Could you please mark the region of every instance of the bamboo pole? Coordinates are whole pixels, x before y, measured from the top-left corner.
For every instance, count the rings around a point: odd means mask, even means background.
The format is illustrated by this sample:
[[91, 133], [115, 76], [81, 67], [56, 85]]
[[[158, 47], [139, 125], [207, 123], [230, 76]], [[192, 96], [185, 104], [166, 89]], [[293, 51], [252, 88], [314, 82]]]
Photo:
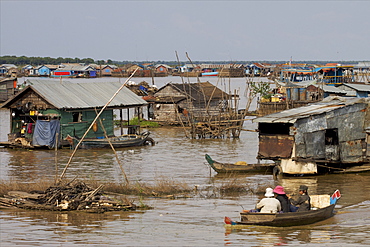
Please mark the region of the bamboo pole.
[[[129, 181], [126, 174], [120, 161], [116, 151], [113, 145], [108, 137], [106, 130], [100, 117], [99, 118], [99, 122], [103, 130], [105, 137], [108, 141], [115, 155], [117, 162], [118, 163], [122, 173], [123, 174], [127, 185], [129, 184]], [[95, 110], [96, 114], [98, 114], [96, 107]]]
[[[182, 75], [180, 73], [183, 86], [183, 90], [185, 94], [186, 98], [186, 102], [188, 113], [192, 113], [190, 109], [190, 101], [189, 96], [186, 91], [184, 79]], [[191, 122], [193, 121], [190, 121], [189, 114], [187, 117], [189, 126], [193, 129], [192, 133], [194, 133], [194, 126]], [[180, 66], [180, 62], [177, 51], [175, 51], [176, 56], [179, 67]], [[186, 136], [187, 138], [188, 136], [184, 127], [183, 128]], [[182, 126], [184, 126], [182, 119], [180, 117], [180, 120], [182, 124]], [[177, 109], [175, 109], [175, 110], [177, 114]], [[194, 140], [194, 136], [193, 134], [193, 138]], [[173, 102], [173, 97], [172, 100]], [[190, 83], [189, 84], [190, 86]]]
[[57, 148], [59, 144], [58, 142], [59, 134], [60, 133], [56, 133], [55, 146], [55, 181], [57, 181], [58, 171], [58, 159], [57, 154], [58, 156]]
[[102, 113], [106, 108], [122, 89], [133, 76], [136, 72], [139, 69], [137, 68], [131, 75], [130, 77], [126, 79], [126, 80], [115, 93], [110, 99], [104, 106], [97, 115], [78, 143], [75, 147], [75, 148], [69, 159], [67, 164], [64, 169], [60, 177], [60, 181], [61, 180], [64, 178], [66, 171], [68, 168], [78, 148], [87, 134], [91, 129], [95, 123]]

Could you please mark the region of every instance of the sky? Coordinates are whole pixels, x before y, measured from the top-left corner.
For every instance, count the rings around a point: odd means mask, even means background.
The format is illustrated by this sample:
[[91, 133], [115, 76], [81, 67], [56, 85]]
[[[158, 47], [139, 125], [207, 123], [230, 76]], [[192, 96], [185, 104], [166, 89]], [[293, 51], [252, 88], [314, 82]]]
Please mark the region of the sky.
[[370, 61], [370, 0], [356, 1], [303, 1], [299, 0], [291, 1], [250, 1], [246, 0], [232, 1], [179, 1], [173, 0], [161, 1], [147, 0], [83, 1], [23, 0], [0, 0], [0, 55], [51, 57], [92, 58], [96, 60], [131, 61], [176, 61], [178, 56], [180, 61], [187, 61], [186, 53], [192, 61], [290, 61]]

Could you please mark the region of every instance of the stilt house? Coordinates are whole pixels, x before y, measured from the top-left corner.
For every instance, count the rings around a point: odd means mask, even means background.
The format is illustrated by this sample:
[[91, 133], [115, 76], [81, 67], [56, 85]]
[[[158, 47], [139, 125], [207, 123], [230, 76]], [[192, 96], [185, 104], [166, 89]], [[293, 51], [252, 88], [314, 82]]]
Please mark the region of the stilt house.
[[[0, 142], [13, 142], [17, 139], [22, 142], [22, 146], [47, 146], [52, 147], [55, 145], [56, 135], [60, 139], [59, 144], [65, 140], [68, 136], [81, 138], [85, 132], [89, 127], [98, 113], [118, 90], [122, 84], [118, 82], [80, 83], [75, 83], [63, 81], [62, 83], [58, 80], [27, 80], [29, 85], [18, 94], [6, 101], [0, 108], [0, 116], [1, 120], [0, 129]], [[130, 116], [129, 108], [135, 108], [135, 112], [141, 112], [140, 108], [148, 104], [145, 101], [124, 86], [100, 116], [103, 126], [97, 121], [93, 127], [87, 134], [86, 138], [100, 138], [104, 137], [104, 127], [108, 136], [114, 136], [114, 118], [113, 109], [119, 109], [121, 122], [123, 118], [122, 110], [126, 111], [127, 121]]]
[[192, 118], [200, 118], [220, 115], [220, 112], [226, 112], [231, 106], [229, 105], [231, 97], [230, 95], [218, 88], [209, 82], [201, 82], [199, 83], [169, 83], [162, 87], [154, 94], [155, 99], [151, 101], [156, 121], [162, 121], [170, 123], [172, 122], [185, 121], [191, 115]]
[[253, 121], [258, 123], [259, 139], [259, 149], [257, 158], [272, 160], [276, 161], [278, 171], [287, 174], [313, 174], [330, 171], [341, 172], [345, 172], [357, 166], [366, 167], [370, 162], [370, 102], [369, 98], [357, 98], [339, 97], [335, 96], [326, 98], [322, 101], [302, 107], [291, 109], [257, 118]]

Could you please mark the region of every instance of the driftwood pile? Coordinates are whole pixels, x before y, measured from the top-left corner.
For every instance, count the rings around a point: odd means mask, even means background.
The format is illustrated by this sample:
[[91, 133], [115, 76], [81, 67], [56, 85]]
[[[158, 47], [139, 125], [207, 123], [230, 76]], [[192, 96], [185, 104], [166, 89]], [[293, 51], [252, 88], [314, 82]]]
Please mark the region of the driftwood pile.
[[94, 189], [88, 186], [84, 183], [80, 181], [76, 181], [72, 180], [71, 182], [64, 184], [59, 184], [50, 187], [43, 192], [34, 193], [34, 192], [29, 193], [20, 191], [11, 191], [6, 195], [0, 199], [0, 206], [7, 207], [14, 207], [26, 209], [60, 211], [72, 211], [74, 210], [101, 213], [109, 211], [124, 211], [135, 210], [136, 206], [132, 203], [126, 202], [126, 204], [103, 195], [102, 191], [103, 185], [100, 185], [98, 188]]

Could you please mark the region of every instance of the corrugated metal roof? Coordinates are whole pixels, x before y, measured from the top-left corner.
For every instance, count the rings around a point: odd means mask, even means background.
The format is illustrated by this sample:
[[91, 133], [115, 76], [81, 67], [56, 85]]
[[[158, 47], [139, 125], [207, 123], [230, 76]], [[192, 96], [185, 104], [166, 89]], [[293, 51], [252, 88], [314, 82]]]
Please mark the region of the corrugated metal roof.
[[334, 86], [330, 85], [321, 85], [318, 87], [323, 87], [321, 88], [325, 91], [324, 92], [336, 93], [340, 93], [347, 94], [347, 91], [343, 90], [340, 89]]
[[[82, 83], [77, 83], [65, 82], [61, 83], [54, 80], [28, 80], [30, 87], [38, 93], [54, 106], [58, 108], [80, 108], [103, 107], [112, 97], [117, 91], [122, 84], [118, 82], [104, 82]], [[126, 106], [145, 105], [148, 103], [124, 86], [109, 105], [111, 107]]]
[[68, 65], [61, 67], [56, 70], [59, 71], [63, 71], [67, 70], [76, 71], [80, 71], [93, 70], [95, 69], [91, 66], [87, 65]]
[[163, 90], [165, 88], [169, 86], [171, 86], [174, 88], [186, 97], [187, 94], [192, 100], [200, 101], [198, 102], [204, 102], [202, 101], [207, 100], [214, 99], [212, 100], [227, 99], [231, 97], [231, 96], [217, 87], [210, 83], [211, 82], [205, 81], [207, 82], [191, 83], [169, 83], [159, 89], [155, 94], [156, 96], [161, 94], [158, 93]]
[[323, 101], [297, 108], [295, 108], [272, 114], [257, 118], [252, 121], [259, 124], [260, 122], [267, 123], [295, 123], [299, 119], [305, 118], [314, 115], [316, 115], [331, 111], [345, 106], [350, 105], [357, 103], [362, 103], [366, 102], [369, 103], [370, 101], [368, 98], [350, 98], [333, 96], [331, 97], [326, 97]]
[[370, 85], [362, 84], [357, 84], [347, 83], [342, 84], [353, 89], [357, 91], [366, 92], [370, 92]]

